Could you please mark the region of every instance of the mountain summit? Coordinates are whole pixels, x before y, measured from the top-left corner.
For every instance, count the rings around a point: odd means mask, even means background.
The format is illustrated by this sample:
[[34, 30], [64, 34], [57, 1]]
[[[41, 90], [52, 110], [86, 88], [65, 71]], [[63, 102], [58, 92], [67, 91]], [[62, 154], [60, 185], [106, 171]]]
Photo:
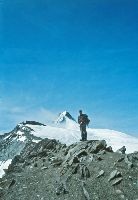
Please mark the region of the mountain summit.
[[73, 121], [76, 122], [76, 120], [72, 117], [70, 113], [66, 111], [65, 111], [61, 113], [60, 113], [56, 121], [54, 122], [57, 124], [59, 124], [67, 122], [68, 119]]
[[55, 120], [55, 124], [59, 127], [62, 127], [68, 129], [74, 129], [78, 128], [78, 125], [76, 121], [68, 111], [63, 111], [65, 112], [60, 113], [56, 121]]

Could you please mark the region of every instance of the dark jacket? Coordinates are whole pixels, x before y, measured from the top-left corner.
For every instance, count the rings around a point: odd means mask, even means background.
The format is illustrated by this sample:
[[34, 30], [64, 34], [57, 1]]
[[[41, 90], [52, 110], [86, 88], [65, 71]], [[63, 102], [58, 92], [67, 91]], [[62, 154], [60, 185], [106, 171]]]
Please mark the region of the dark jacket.
[[90, 121], [88, 118], [89, 117], [85, 114], [82, 114], [78, 116], [78, 123], [81, 125], [88, 125]]

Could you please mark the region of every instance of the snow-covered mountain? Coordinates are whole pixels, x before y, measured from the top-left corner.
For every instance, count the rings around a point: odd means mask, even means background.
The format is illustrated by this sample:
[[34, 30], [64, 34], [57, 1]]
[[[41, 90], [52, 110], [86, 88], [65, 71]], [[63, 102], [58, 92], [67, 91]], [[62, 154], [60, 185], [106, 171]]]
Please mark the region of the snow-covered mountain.
[[55, 119], [55, 125], [56, 123], [57, 127], [62, 127], [68, 129], [74, 129], [78, 128], [78, 125], [75, 119], [71, 116], [69, 112], [65, 111], [61, 113], [60, 113], [57, 119], [56, 121]]
[[[1, 136], [0, 139], [0, 170], [1, 177], [4, 173], [3, 169], [7, 167], [10, 163], [14, 156], [20, 154], [20, 153], [23, 149], [27, 143], [32, 142], [38, 142], [42, 139], [46, 138], [59, 140], [62, 143], [69, 145], [73, 143], [79, 142], [81, 138], [80, 130], [79, 129], [79, 125], [71, 115], [66, 111], [64, 111], [64, 112], [60, 114], [58, 118], [53, 125], [54, 126], [45, 125], [38, 122], [30, 121], [28, 121], [18, 124], [15, 129], [11, 132]], [[88, 140], [105, 140], [108, 146], [112, 146], [113, 150], [115, 151], [122, 147], [122, 146], [126, 146], [126, 153], [131, 153], [135, 151], [138, 151], [138, 138], [133, 137], [124, 133], [119, 132], [117, 131], [106, 129], [97, 129], [87, 128], [88, 136]]]
[[[69, 113], [69, 118], [68, 116], [68, 112], [64, 111], [64, 112], [60, 114], [60, 115], [56, 121], [57, 126], [42, 126], [32, 125], [28, 125], [30, 128], [34, 130], [33, 134], [38, 137], [44, 138], [55, 139], [59, 140], [60, 142], [65, 143], [68, 145], [80, 141], [81, 137], [79, 126], [79, 125]], [[97, 129], [87, 128], [88, 138], [88, 140], [106, 140], [108, 146], [112, 146], [113, 150], [115, 151], [122, 147], [122, 146], [126, 146], [126, 153], [131, 153], [135, 151], [138, 151], [138, 138], [134, 137], [131, 136], [124, 133], [108, 129]], [[64, 127], [63, 125], [64, 122]]]
[[41, 139], [32, 134], [33, 132], [33, 130], [29, 127], [28, 127], [26, 123], [21, 123], [23, 124], [18, 124], [13, 131], [10, 132], [5, 134], [0, 137], [0, 176], [1, 178], [4, 173], [4, 170], [2, 169], [7, 169], [13, 158], [17, 155], [19, 155], [26, 145], [33, 142], [36, 143], [40, 141]]

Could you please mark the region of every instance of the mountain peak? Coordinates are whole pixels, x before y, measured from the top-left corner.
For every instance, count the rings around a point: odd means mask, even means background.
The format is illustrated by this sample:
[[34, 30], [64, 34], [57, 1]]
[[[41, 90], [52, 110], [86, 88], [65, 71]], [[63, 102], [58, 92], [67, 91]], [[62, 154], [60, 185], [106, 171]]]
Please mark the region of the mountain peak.
[[68, 119], [73, 121], [76, 122], [76, 121], [71, 115], [68, 111], [63, 111], [65, 112], [60, 113], [56, 121], [54, 122], [57, 124], [66, 123]]

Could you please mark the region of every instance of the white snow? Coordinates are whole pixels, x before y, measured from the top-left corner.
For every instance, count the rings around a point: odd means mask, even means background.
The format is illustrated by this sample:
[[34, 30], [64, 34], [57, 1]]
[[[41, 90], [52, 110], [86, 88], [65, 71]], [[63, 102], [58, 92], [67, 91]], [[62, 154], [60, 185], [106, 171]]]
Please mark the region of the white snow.
[[[80, 130], [79, 129], [79, 125], [73, 121], [69, 119], [67, 119], [66, 122], [66, 128], [57, 127], [47, 126], [29, 125], [27, 125], [35, 131], [31, 133], [34, 134], [36, 136], [43, 138], [55, 139], [60, 141], [62, 143], [69, 145], [76, 142], [79, 142], [81, 138]], [[126, 146], [126, 153], [131, 153], [135, 151], [138, 151], [138, 138], [133, 137], [124, 133], [112, 130], [106, 129], [97, 129], [87, 128], [88, 138], [88, 140], [104, 140], [106, 141], [108, 146], [112, 146], [113, 150], [115, 151], [123, 146]]]
[[5, 174], [4, 169], [8, 169], [8, 167], [11, 163], [12, 159], [10, 159], [6, 161], [0, 161], [0, 178], [2, 178], [4, 174]]
[[[81, 132], [80, 134], [79, 124], [65, 116], [65, 111], [63, 114], [65, 121], [64, 125], [59, 123], [57, 125], [53, 126], [48, 126], [50, 125], [45, 126], [35, 125], [31, 125], [27, 124], [27, 127], [29, 127], [34, 130], [30, 133], [38, 137], [45, 138], [54, 139], [58, 140], [62, 143], [69, 145], [73, 143], [79, 142], [81, 138]], [[126, 153], [133, 153], [134, 151], [138, 151], [138, 138], [133, 137], [124, 133], [112, 130], [106, 129], [97, 129], [87, 128], [88, 138], [88, 140], [105, 140], [108, 146], [112, 146], [113, 150], [115, 151], [124, 146], [126, 147]], [[12, 160], [10, 159], [6, 161], [0, 161], [0, 178], [5, 174], [4, 169], [7, 169]], [[15, 139], [19, 140], [23, 142], [27, 139], [25, 135], [24, 136], [24, 132], [19, 130], [17, 133], [17, 137], [13, 139]], [[37, 143], [41, 140], [37, 140], [33, 139], [32, 141], [36, 143]], [[22, 128], [26, 127], [22, 124], [19, 124]], [[9, 135], [4, 138], [5, 139], [6, 139], [11, 136]]]
[[8, 139], [11, 135], [11, 134], [7, 136], [3, 139], [5, 140]]
[[18, 131], [17, 134], [17, 140], [20, 141], [24, 142], [26, 140], [26, 136], [24, 136], [24, 133], [20, 131]]
[[41, 141], [42, 140], [34, 140], [33, 138], [32, 142], [37, 143]]

